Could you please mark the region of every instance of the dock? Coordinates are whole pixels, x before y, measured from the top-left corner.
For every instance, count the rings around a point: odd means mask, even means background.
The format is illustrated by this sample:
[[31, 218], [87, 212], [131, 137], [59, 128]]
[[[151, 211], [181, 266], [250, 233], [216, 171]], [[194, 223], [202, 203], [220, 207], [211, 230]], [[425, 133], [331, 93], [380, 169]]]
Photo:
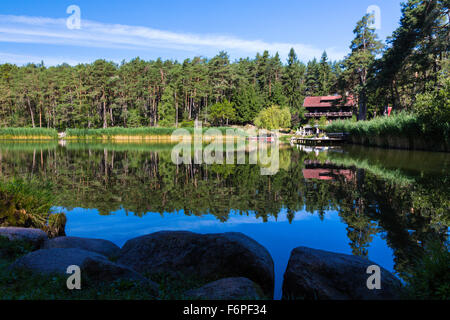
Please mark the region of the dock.
[[308, 138], [294, 137], [290, 140], [294, 143], [309, 145], [314, 145], [333, 144], [343, 143], [347, 140], [344, 138]]

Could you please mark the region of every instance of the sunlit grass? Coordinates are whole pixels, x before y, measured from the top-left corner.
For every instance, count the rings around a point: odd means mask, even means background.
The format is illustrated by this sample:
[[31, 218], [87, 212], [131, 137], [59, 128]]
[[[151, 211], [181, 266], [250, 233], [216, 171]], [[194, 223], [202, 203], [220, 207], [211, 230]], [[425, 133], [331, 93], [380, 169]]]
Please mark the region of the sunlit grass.
[[55, 129], [41, 128], [14, 128], [0, 128], [0, 139], [24, 139], [24, 140], [28, 139], [32, 140], [39, 139], [55, 139], [58, 137], [58, 133]]
[[421, 135], [423, 132], [419, 121], [416, 115], [403, 112], [387, 117], [380, 117], [367, 121], [360, 121], [356, 122], [351, 120], [338, 120], [333, 122], [326, 127], [325, 130], [330, 133], [339, 132], [344, 132], [355, 136], [364, 137], [370, 137], [388, 135], [393, 136], [397, 135], [402, 136], [412, 137], [417, 134]]

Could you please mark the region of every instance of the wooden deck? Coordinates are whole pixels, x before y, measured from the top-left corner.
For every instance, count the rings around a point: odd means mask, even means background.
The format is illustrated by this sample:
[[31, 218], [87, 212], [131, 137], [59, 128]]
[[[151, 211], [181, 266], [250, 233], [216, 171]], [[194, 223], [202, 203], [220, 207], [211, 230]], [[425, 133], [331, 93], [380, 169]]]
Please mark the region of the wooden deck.
[[298, 144], [312, 145], [316, 145], [335, 144], [343, 143], [347, 140], [344, 138], [304, 138], [292, 137], [291, 141]]

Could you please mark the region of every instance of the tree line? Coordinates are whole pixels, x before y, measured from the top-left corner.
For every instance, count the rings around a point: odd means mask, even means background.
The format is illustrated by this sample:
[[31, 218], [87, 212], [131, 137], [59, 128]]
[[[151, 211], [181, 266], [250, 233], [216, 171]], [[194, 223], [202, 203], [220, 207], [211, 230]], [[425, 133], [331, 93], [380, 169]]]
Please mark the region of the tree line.
[[[65, 64], [46, 68], [43, 63], [20, 66], [9, 64], [0, 65], [0, 126], [29, 127], [46, 127], [61, 130], [68, 128], [103, 128], [119, 126], [131, 128], [143, 126], [192, 126], [194, 119], [212, 125], [247, 124], [267, 118], [268, 109], [278, 106], [283, 110], [289, 110], [292, 128], [305, 122], [303, 103], [305, 96], [314, 96], [338, 94], [345, 96], [351, 94], [356, 98], [358, 119], [363, 120], [383, 113], [387, 105], [392, 106], [396, 110], [408, 110], [422, 113], [436, 123], [449, 116], [449, 106], [435, 99], [439, 90], [448, 88], [449, 70], [449, 9], [447, 0], [411, 0], [403, 4], [400, 25], [384, 46], [372, 27], [372, 16], [366, 15], [357, 23], [354, 31], [355, 37], [350, 46], [351, 53], [341, 61], [330, 61], [325, 51], [320, 60], [314, 59], [306, 63], [299, 61], [295, 51], [291, 48], [286, 63], [282, 62], [278, 53], [271, 55], [267, 50], [252, 59], [248, 58], [231, 61], [227, 52], [221, 52], [211, 59], [196, 57], [181, 62], [170, 60], [145, 61], [139, 58], [119, 64], [103, 60], [72, 66]], [[440, 117], [437, 121], [433, 116], [440, 112]]]
[[338, 63], [329, 61], [325, 52], [320, 61], [314, 59], [306, 65], [299, 61], [295, 52], [291, 50], [287, 64], [283, 64], [278, 54], [270, 56], [268, 50], [252, 59], [247, 58], [232, 62], [227, 53], [221, 52], [211, 59], [197, 57], [181, 62], [166, 60], [145, 61], [139, 58], [118, 64], [100, 59], [90, 64], [81, 64], [73, 67], [66, 64], [49, 67], [33, 64], [20, 67], [9, 64], [0, 65], [0, 126], [26, 126], [56, 128], [60, 130], [67, 128], [104, 128], [116, 126], [128, 127], [153, 126], [177, 126], [184, 122], [198, 120], [213, 124], [251, 124], [258, 113], [265, 108], [274, 105], [288, 107], [293, 115], [302, 118], [302, 106], [305, 95], [326, 95], [336, 90], [334, 86], [340, 73]]

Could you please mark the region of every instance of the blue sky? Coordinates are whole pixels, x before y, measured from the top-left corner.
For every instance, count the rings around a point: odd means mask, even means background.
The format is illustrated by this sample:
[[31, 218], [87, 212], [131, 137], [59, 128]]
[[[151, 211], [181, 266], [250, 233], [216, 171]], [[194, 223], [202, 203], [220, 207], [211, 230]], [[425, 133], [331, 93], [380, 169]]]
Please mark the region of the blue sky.
[[[193, 0], [189, 1], [173, 0], [160, 1], [152, 0], [88, 0], [53, 1], [45, 0], [2, 1], [0, 8], [0, 63], [8, 62], [19, 64], [44, 61], [47, 66], [66, 62], [72, 64], [88, 62], [101, 58], [118, 62], [139, 56], [144, 59], [154, 59], [158, 58], [182, 60], [196, 56], [212, 57], [222, 50], [227, 51], [233, 60], [242, 57], [254, 57], [256, 53], [267, 49], [273, 54], [278, 51], [284, 61], [290, 47], [294, 47], [300, 59], [306, 61], [314, 57], [319, 57], [325, 49], [331, 59], [340, 59], [348, 53], [348, 49], [356, 22], [365, 14], [369, 6], [374, 5], [381, 9], [381, 29], [376, 31], [383, 40], [397, 28], [400, 15], [400, 0], [271, 0], [239, 0], [219, 1]], [[66, 20], [70, 15], [65, 12], [69, 5], [77, 5], [81, 11], [81, 30], [67, 29]]]

